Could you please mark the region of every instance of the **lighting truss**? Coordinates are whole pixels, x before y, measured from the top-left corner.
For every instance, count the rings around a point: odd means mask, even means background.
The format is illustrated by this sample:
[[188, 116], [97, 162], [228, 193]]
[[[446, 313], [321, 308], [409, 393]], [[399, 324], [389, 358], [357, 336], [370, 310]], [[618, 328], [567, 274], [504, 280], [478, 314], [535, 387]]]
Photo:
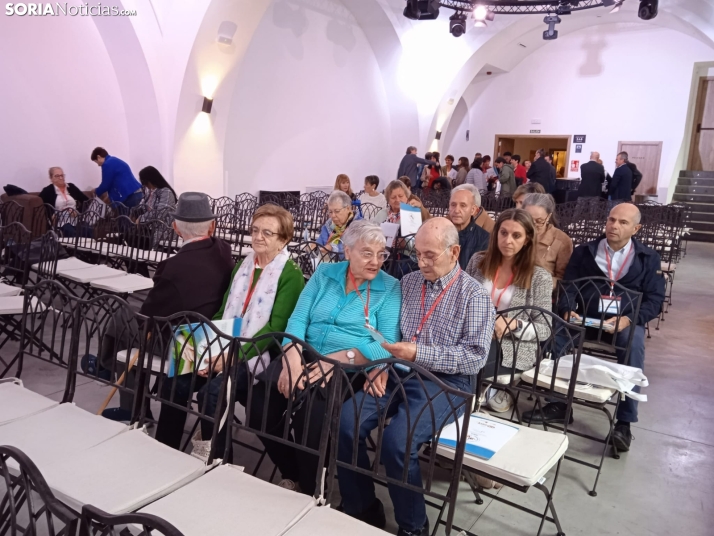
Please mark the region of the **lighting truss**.
[[524, 14], [555, 13], [561, 11], [576, 11], [600, 7], [604, 5], [603, 0], [440, 0], [441, 7], [447, 8], [462, 12], [473, 11], [477, 5], [481, 5], [485, 7], [491, 12], [495, 14]]

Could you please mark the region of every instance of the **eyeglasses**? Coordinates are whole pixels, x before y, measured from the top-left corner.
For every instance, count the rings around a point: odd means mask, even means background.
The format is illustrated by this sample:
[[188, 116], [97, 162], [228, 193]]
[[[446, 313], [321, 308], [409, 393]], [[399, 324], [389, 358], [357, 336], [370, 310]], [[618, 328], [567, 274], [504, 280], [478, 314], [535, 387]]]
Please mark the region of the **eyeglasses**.
[[52, 178], [65, 178], [65, 175], [63, 174], [56, 174], [52, 176], [54, 177]]
[[279, 233], [266, 229], [260, 229], [256, 227], [252, 227], [251, 230], [251, 236], [255, 236], [260, 233], [264, 239], [270, 239], [278, 234]]
[[328, 210], [327, 213], [329, 216], [333, 216], [338, 214], [347, 208], [349, 207], [342, 207], [342, 208], [334, 210]]
[[[364, 250], [366, 251], [360, 251], [359, 254], [364, 260], [368, 262], [372, 260], [375, 256], [374, 252]], [[376, 254], [376, 259], [377, 257], [378, 262], [383, 263], [389, 258], [390, 254], [385, 251], [383, 251]]]
[[433, 266], [444, 253], [450, 249], [448, 246], [442, 253], [435, 257], [424, 256], [418, 253], [415, 253], [415, 258], [416, 256], [417, 263], [423, 263], [425, 267], [429, 267]]
[[549, 216], [545, 218], [534, 219], [534, 224], [535, 222], [536, 227], [542, 227], [548, 223], [550, 216]]

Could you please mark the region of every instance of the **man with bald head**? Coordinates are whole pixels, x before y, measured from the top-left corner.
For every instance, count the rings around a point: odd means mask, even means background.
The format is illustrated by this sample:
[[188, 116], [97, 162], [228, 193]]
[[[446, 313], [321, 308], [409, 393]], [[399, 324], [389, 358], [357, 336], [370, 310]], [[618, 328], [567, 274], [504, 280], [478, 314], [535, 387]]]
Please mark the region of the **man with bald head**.
[[[471, 393], [475, 375], [484, 365], [488, 356], [495, 322], [495, 311], [488, 292], [459, 267], [459, 235], [455, 226], [445, 218], [432, 218], [424, 223], [415, 236], [415, 251], [420, 271], [405, 275], [402, 280], [401, 342], [383, 345], [394, 357], [420, 365], [454, 388]], [[412, 439], [408, 471], [410, 484], [422, 487], [418, 455], [419, 448], [439, 432], [432, 427], [432, 411], [437, 415], [448, 415], [449, 400], [434, 383], [426, 378], [413, 378], [399, 385], [384, 372], [377, 369], [372, 372], [373, 383], [365, 382], [365, 389], [343, 405], [338, 446], [338, 459], [349, 463], [352, 459], [354, 445], [357, 441], [358, 459], [365, 469], [370, 469], [364, 440], [379, 423], [380, 414], [385, 411], [392, 418], [383, 435], [381, 460], [389, 477], [402, 480], [408, 437]], [[383, 505], [376, 497], [372, 478], [338, 467], [340, 491], [343, 501], [344, 512], [379, 528], [386, 524]], [[429, 529], [423, 494], [390, 485], [389, 489], [400, 536], [429, 535]], [[359, 417], [358, 438], [355, 438], [355, 422]], [[406, 376], [408, 372], [397, 371]]]
[[581, 182], [578, 191], [578, 198], [591, 197], [600, 197], [602, 192], [602, 187], [606, 176], [604, 166], [598, 162], [600, 155], [598, 152], [591, 152], [590, 157], [590, 161], [581, 166]]
[[[644, 370], [644, 352], [645, 324], [658, 316], [665, 296], [665, 281], [661, 272], [661, 262], [658, 253], [633, 238], [640, 228], [641, 215], [638, 208], [630, 203], [621, 203], [611, 210], [607, 219], [605, 235], [597, 240], [577, 247], [572, 254], [563, 279], [567, 281], [592, 277], [605, 277], [618, 283], [629, 290], [642, 293], [642, 300], [637, 318], [625, 298], [621, 300], [621, 316], [619, 320], [607, 309], [605, 315], [605, 322], [617, 327], [616, 345], [625, 348], [632, 329], [634, 332], [628, 365]], [[581, 289], [581, 294], [576, 296], [574, 287], [571, 293], [563, 296], [558, 305], [559, 314], [565, 318], [582, 316], [600, 318], [601, 295], [618, 295], [618, 290], [606, 283]], [[623, 397], [617, 412], [617, 421], [612, 439], [619, 452], [629, 450], [631, 441], [630, 423], [638, 422], [637, 401]], [[543, 418], [537, 412], [533, 416], [533, 422], [563, 422], [565, 409], [561, 403], [549, 403], [543, 408]], [[578, 302], [588, 303], [588, 311], [577, 311]], [[618, 362], [623, 363], [626, 357], [624, 351], [617, 351]], [[525, 412], [523, 418], [527, 421], [529, 416]]]

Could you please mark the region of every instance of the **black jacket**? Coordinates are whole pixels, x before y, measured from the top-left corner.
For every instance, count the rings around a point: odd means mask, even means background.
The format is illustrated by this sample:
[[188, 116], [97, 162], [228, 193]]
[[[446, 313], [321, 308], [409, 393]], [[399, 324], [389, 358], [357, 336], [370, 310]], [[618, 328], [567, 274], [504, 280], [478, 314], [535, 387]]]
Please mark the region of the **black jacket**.
[[[57, 195], [54, 185], [51, 184], [41, 190], [39, 195], [43, 202], [52, 206], [55, 207]], [[79, 209], [83, 202], [87, 201], [88, 197], [78, 188], [72, 183], [67, 183], [67, 190], [70, 196], [76, 201]]]
[[459, 258], [460, 267], [465, 270], [471, 258], [475, 253], [487, 250], [490, 240], [491, 234], [475, 223], [473, 216], [468, 226], [463, 230], [459, 231], [459, 243], [461, 247]]
[[631, 192], [634, 196], [635, 191], [639, 185], [643, 177], [642, 173], [640, 172], [635, 164], [631, 162], [627, 162], [626, 164], [628, 168], [632, 171], [632, 177], [633, 175], [632, 181]]
[[602, 185], [605, 180], [605, 171], [604, 166], [595, 161], [589, 161], [581, 166], [581, 182], [578, 191], [578, 197], [600, 197], [602, 190]]
[[400, 163], [397, 175], [397, 179], [402, 176], [409, 176], [411, 183], [411, 188], [414, 189], [417, 185], [418, 176], [417, 175], [417, 165], [434, 165], [434, 162], [420, 158], [415, 154], [411, 153], [404, 156]]
[[531, 182], [535, 182], [541, 184], [545, 190], [546, 193], [551, 193], [555, 185], [551, 183], [552, 169], [554, 169], [545, 159], [544, 157], [539, 157], [538, 159], [534, 160], [527, 173], [527, 177]]
[[612, 179], [609, 185], [609, 195], [612, 200], [632, 201], [632, 181], [633, 177], [631, 169], [625, 164], [618, 167], [613, 174]]
[[198, 313], [210, 319], [221, 307], [225, 293], [229, 287], [234, 266], [230, 246], [223, 240], [213, 237], [208, 239], [190, 243], [182, 247], [176, 255], [159, 263], [153, 279], [154, 285], [140, 309], [140, 313], [147, 316], [169, 316], [178, 312], [189, 311]]
[[[633, 237], [632, 240], [635, 250], [633, 262], [627, 273], [617, 282], [626, 288], [643, 294], [638, 318], [633, 322], [632, 311], [629, 311], [625, 299], [623, 314], [629, 317], [632, 322], [642, 326], [658, 316], [665, 296], [665, 281], [661, 271], [661, 263], [659, 254], [650, 248], [645, 246]], [[596, 261], [597, 251], [600, 241], [606, 239], [604, 235], [597, 240], [578, 246], [573, 252], [562, 280], [569, 281], [589, 277], [608, 277], [601, 270]], [[590, 285], [582, 295], [583, 300], [590, 305], [589, 310], [585, 312], [586, 316], [600, 318], [598, 310], [599, 299], [596, 294], [609, 294], [610, 286], [605, 282], [600, 290]], [[558, 309], [561, 316], [572, 310], [582, 315], [582, 311], [576, 311], [576, 292], [566, 296], [562, 296], [558, 305]]]

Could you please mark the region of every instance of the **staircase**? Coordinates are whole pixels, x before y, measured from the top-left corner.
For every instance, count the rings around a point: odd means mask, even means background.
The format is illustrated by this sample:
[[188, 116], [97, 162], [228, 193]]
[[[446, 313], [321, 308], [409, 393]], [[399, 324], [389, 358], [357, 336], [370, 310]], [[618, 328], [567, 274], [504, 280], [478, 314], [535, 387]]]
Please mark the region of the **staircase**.
[[714, 172], [708, 171], [682, 171], [680, 173], [672, 201], [688, 203], [692, 208], [692, 213], [690, 225], [693, 229], [687, 240], [702, 242], [714, 242]]

